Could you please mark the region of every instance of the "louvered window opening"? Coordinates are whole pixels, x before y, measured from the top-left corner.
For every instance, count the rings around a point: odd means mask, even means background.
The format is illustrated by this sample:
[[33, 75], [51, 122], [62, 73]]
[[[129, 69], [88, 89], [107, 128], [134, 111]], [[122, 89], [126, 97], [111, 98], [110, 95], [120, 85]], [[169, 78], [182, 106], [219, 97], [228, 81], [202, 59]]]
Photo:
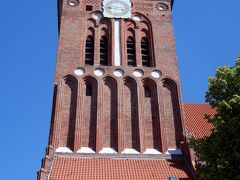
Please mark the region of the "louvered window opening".
[[100, 65], [107, 66], [108, 64], [108, 42], [106, 37], [104, 35], [100, 40]]
[[93, 65], [94, 59], [94, 43], [93, 36], [88, 36], [86, 40], [85, 55], [85, 64], [88, 65]]
[[89, 84], [87, 84], [86, 87], [86, 96], [92, 96], [92, 86]]
[[142, 65], [146, 67], [150, 67], [151, 66], [150, 64], [150, 60], [149, 47], [149, 43], [147, 38], [145, 36], [143, 39], [142, 37], [141, 43], [141, 47], [142, 61]]
[[144, 91], [145, 97], [151, 97], [150, 89], [148, 87], [144, 87]]
[[130, 36], [127, 40], [127, 60], [128, 58], [127, 65], [130, 66], [136, 66], [136, 56], [135, 43], [133, 38], [131, 37]]

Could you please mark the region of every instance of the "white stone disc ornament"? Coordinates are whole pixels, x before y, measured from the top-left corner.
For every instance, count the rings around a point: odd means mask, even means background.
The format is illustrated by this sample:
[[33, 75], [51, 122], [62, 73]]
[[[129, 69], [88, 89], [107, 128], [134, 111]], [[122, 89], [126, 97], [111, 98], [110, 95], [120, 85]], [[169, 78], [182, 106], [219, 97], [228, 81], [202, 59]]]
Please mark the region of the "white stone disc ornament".
[[80, 4], [79, 0], [67, 0], [66, 2], [69, 7], [74, 7], [79, 5]]
[[95, 13], [91, 16], [96, 20], [99, 20], [103, 18], [103, 17], [102, 13]]
[[114, 76], [118, 77], [122, 77], [124, 75], [124, 71], [120, 69], [117, 69], [113, 72]]
[[133, 16], [133, 20], [136, 21], [141, 21], [141, 16], [137, 15], [135, 16]]
[[158, 3], [157, 5], [157, 9], [161, 11], [167, 11], [169, 8], [167, 4], [163, 3]]
[[98, 68], [94, 70], [94, 74], [97, 76], [103, 76], [105, 72], [103, 69], [99, 68]]
[[134, 76], [140, 78], [141, 76], [142, 78], [144, 74], [142, 70], [137, 69], [137, 71], [136, 69], [133, 73]]
[[152, 77], [156, 78], [160, 78], [162, 74], [161, 73], [160, 71], [156, 70], [151, 73]]
[[78, 75], [76, 76], [81, 76], [85, 74], [85, 69], [81, 68], [77, 68], [74, 72], [74, 74]]

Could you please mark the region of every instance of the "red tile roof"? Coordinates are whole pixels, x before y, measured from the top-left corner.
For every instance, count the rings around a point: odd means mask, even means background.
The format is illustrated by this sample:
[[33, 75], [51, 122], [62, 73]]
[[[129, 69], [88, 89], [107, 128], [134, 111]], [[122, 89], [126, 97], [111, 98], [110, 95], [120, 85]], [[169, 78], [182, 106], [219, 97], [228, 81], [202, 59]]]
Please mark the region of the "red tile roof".
[[93, 179], [100, 180], [156, 180], [164, 179], [168, 180], [170, 176], [176, 176], [177, 178], [186, 180], [189, 179], [194, 179], [191, 174], [191, 172], [188, 167], [184, 160], [151, 160], [141, 159], [143, 160], [135, 159], [128, 159], [94, 158], [68, 157], [64, 157], [56, 156], [54, 160], [52, 169], [50, 175], [50, 180], [95, 180]]
[[204, 119], [205, 115], [205, 114], [213, 116], [215, 113], [216, 115], [216, 110], [212, 108], [211, 107], [210, 105], [206, 104], [186, 104], [184, 105], [185, 117], [186, 127], [189, 133], [195, 138], [201, 138], [205, 136], [209, 136], [211, 133], [211, 129], [213, 129], [213, 125], [209, 123], [208, 123], [206, 119]]

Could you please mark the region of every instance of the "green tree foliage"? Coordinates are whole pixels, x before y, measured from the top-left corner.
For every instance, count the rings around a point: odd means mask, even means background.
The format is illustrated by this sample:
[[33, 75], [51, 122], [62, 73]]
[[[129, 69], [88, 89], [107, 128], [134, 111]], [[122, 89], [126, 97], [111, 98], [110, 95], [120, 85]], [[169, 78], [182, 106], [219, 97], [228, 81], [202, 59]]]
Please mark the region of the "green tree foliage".
[[217, 109], [217, 114], [213, 117], [207, 116], [208, 121], [213, 124], [215, 128], [212, 130], [212, 134], [208, 137], [205, 137], [201, 139], [194, 139], [191, 141], [191, 145], [194, 149], [199, 162], [196, 167], [199, 178], [205, 180], [231, 180], [240, 179], [240, 57], [238, 57], [235, 67], [224, 67], [217, 69], [215, 78], [209, 78], [209, 89], [206, 95], [206, 102], [210, 104], [212, 107]]

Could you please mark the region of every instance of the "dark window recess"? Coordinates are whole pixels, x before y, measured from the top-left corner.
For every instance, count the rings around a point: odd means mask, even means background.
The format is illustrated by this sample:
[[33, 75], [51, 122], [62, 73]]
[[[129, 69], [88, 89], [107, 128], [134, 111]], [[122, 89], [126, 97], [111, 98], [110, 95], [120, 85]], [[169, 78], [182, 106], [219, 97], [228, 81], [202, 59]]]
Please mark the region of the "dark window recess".
[[104, 36], [102, 36], [100, 40], [100, 65], [102, 65], [107, 66], [108, 64], [108, 42], [106, 37]]
[[128, 37], [127, 42], [127, 65], [130, 66], [136, 66], [136, 56], [135, 43], [133, 38], [132, 37]]
[[86, 87], [86, 96], [92, 96], [92, 86], [89, 84], [87, 84]]
[[85, 55], [85, 64], [88, 65], [93, 65], [94, 59], [94, 43], [93, 36], [88, 36], [86, 40]]
[[141, 40], [141, 47], [142, 61], [142, 65], [146, 67], [150, 67], [150, 62], [149, 47], [149, 43], [147, 38], [145, 37], [144, 36]]
[[86, 5], [86, 11], [92, 11], [93, 10], [93, 6], [91, 5]]
[[150, 91], [148, 87], [144, 87], [144, 91], [145, 97], [151, 97], [151, 95]]

